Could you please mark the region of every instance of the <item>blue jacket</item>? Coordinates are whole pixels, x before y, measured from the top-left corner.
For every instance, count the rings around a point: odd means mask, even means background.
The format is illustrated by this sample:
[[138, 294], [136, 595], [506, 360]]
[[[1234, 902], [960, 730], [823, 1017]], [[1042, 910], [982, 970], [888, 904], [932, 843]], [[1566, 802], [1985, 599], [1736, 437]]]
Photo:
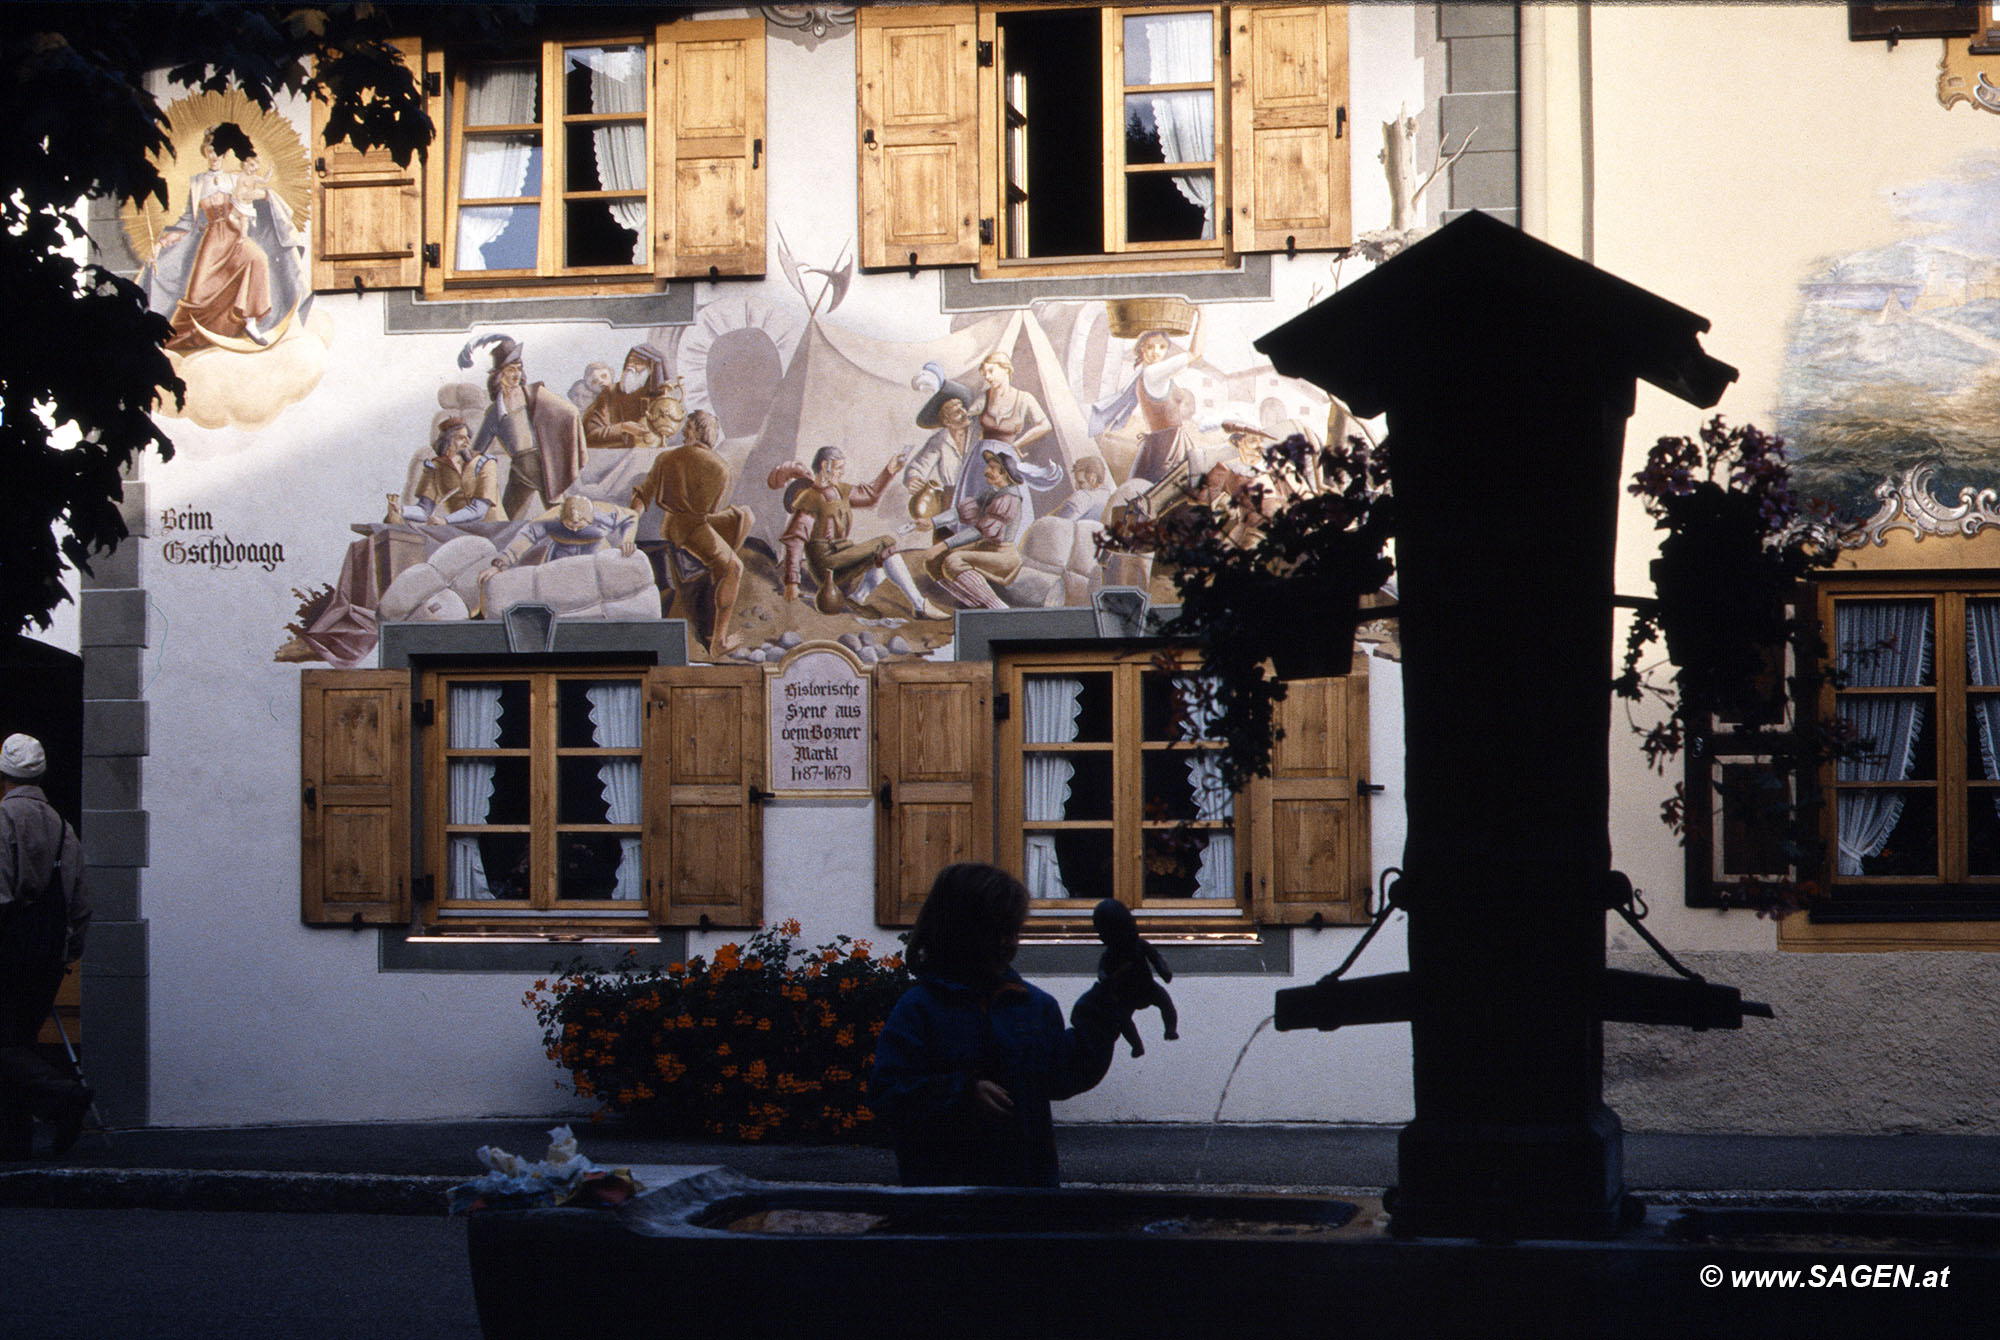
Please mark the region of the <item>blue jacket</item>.
[[[879, 1036], [871, 1082], [871, 1100], [893, 1130], [900, 1178], [904, 1185], [1054, 1186], [1059, 1182], [1050, 1103], [1090, 1089], [1107, 1073], [1121, 1012], [1107, 991], [1095, 985], [1078, 1000], [1066, 1029], [1056, 1000], [1011, 971], [987, 993], [944, 978], [924, 978], [900, 998]], [[1001, 1118], [976, 1105], [970, 1093], [975, 1080], [993, 1079], [1012, 1096], [1013, 1113]]]

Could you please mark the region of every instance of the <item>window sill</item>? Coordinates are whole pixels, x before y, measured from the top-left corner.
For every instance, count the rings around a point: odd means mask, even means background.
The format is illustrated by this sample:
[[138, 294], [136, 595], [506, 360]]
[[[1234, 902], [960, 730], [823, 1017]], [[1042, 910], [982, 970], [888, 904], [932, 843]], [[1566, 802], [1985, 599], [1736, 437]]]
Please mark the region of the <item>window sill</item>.
[[540, 934], [516, 927], [502, 934], [432, 929], [417, 932], [399, 927], [381, 929], [378, 945], [378, 972], [441, 972], [528, 975], [560, 974], [578, 967], [603, 971], [622, 966], [657, 968], [686, 959], [685, 932], [650, 930], [623, 935], [603, 931], [580, 938]]
[[1239, 258], [1220, 251], [1190, 250], [1166, 252], [1140, 252], [1082, 257], [1033, 257], [982, 262], [976, 269], [981, 279], [1045, 278], [1081, 275], [1145, 274], [1167, 272], [1192, 273], [1238, 269]]
[[[1176, 978], [1229, 975], [1288, 976], [1292, 971], [1292, 935], [1284, 929], [1260, 930], [1214, 936], [1185, 936], [1167, 932], [1154, 933], [1149, 928], [1147, 938], [1159, 949]], [[1024, 938], [1013, 966], [1031, 981], [1038, 977], [1095, 976], [1103, 944], [1080, 930], [1074, 935]]]
[[1821, 908], [1785, 917], [1776, 924], [1778, 949], [1793, 952], [1915, 952], [1919, 951], [2000, 952], [2000, 907], [1986, 903], [1941, 911], [1934, 904], [1897, 910], [1893, 920], [1869, 908], [1833, 909]]

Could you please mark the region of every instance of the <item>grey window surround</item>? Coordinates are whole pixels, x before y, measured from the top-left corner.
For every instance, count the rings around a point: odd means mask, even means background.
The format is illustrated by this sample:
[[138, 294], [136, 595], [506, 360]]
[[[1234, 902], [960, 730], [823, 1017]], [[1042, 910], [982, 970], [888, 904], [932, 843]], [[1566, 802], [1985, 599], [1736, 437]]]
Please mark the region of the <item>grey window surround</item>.
[[383, 290], [382, 317], [384, 334], [467, 333], [475, 326], [594, 322], [616, 329], [691, 325], [695, 318], [694, 283], [672, 283], [658, 291], [632, 294], [485, 298], [462, 296], [425, 300], [410, 290]]
[[1025, 309], [1037, 302], [1137, 297], [1181, 297], [1194, 302], [1263, 302], [1272, 299], [1270, 255], [1261, 253], [1240, 255], [1234, 268], [1154, 273], [980, 277], [972, 266], [943, 268], [938, 273], [941, 310], [946, 313]]
[[[549, 652], [516, 653], [509, 650], [506, 628], [500, 621], [383, 624], [377, 662], [383, 668], [418, 672], [426, 668], [477, 663], [482, 667], [547, 666], [553, 656], [582, 668], [595, 659], [618, 665], [683, 666], [688, 664], [685, 620], [557, 621]], [[413, 908], [412, 925], [380, 928], [377, 972], [524, 974], [546, 974], [576, 962], [599, 970], [627, 962], [642, 968], [663, 966], [686, 957], [686, 932], [651, 928], [659, 938], [651, 944], [577, 942], [560, 939], [439, 940], [431, 937], [449, 933], [448, 929], [423, 925], [421, 911]], [[414, 877], [423, 841], [421, 808], [413, 806], [411, 868]], [[422, 795], [421, 754], [412, 748], [412, 795]]]

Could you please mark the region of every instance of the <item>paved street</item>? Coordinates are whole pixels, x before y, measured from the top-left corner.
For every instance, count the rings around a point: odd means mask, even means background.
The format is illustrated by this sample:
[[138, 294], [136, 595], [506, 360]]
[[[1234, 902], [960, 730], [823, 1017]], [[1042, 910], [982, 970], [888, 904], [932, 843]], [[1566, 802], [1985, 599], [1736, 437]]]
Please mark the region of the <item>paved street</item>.
[[9, 1269], [0, 1296], [0, 1335], [19, 1340], [478, 1340], [480, 1329], [474, 1308], [463, 1221], [405, 1216], [133, 1210], [60, 1210], [0, 1209], [0, 1240], [8, 1244]]

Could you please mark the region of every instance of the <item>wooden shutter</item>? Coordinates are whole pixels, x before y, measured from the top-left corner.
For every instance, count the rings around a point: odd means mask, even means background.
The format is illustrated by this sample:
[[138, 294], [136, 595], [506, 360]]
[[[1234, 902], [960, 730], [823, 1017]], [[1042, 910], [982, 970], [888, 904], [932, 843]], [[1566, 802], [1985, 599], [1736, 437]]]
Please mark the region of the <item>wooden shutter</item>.
[[766, 91], [764, 19], [682, 20], [660, 25], [656, 31], [653, 204], [655, 273], [661, 278], [760, 275], [765, 272]]
[[755, 926], [761, 921], [763, 852], [762, 801], [765, 779], [765, 675], [753, 665], [655, 669], [647, 676], [644, 794], [648, 905], [655, 923], [678, 926]]
[[874, 755], [880, 777], [877, 834], [877, 921], [884, 926], [911, 925], [938, 870], [953, 861], [993, 860], [993, 726], [991, 702], [992, 668], [989, 664], [912, 661], [879, 665], [876, 670]]
[[1230, 49], [1232, 246], [1238, 252], [1338, 248], [1351, 242], [1349, 140], [1345, 123], [1347, 72], [1347, 7], [1339, 5], [1239, 5], [1232, 7]]
[[409, 920], [411, 752], [408, 673], [388, 670], [322, 671], [302, 671], [301, 918], [311, 925], [400, 924]]
[[1346, 677], [1293, 681], [1276, 713], [1284, 734], [1274, 749], [1272, 777], [1253, 782], [1246, 796], [1249, 819], [1253, 909], [1260, 924], [1293, 925], [1310, 921], [1316, 913], [1334, 924], [1366, 921], [1371, 851], [1366, 811], [1356, 785], [1366, 776], [1368, 753], [1366, 659], [1357, 656], [1353, 673]]
[[[329, 145], [325, 141], [328, 105], [316, 98], [311, 105], [312, 123], [311, 141], [315, 186], [310, 232], [312, 240], [312, 283], [315, 290], [352, 290], [357, 280], [367, 288], [416, 288], [421, 282], [421, 182], [424, 160], [415, 154], [407, 166], [398, 165], [385, 149], [360, 152], [347, 142]], [[421, 81], [424, 66], [419, 43], [413, 38], [394, 41], [406, 63]]]
[[980, 259], [978, 231], [979, 171], [977, 24], [973, 5], [918, 8], [861, 6], [857, 14], [859, 136], [860, 264], [865, 268], [974, 264]]

